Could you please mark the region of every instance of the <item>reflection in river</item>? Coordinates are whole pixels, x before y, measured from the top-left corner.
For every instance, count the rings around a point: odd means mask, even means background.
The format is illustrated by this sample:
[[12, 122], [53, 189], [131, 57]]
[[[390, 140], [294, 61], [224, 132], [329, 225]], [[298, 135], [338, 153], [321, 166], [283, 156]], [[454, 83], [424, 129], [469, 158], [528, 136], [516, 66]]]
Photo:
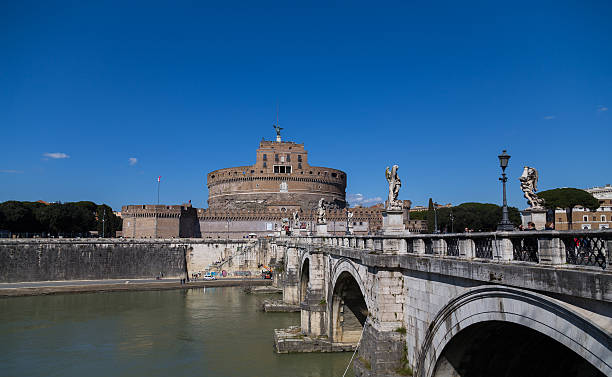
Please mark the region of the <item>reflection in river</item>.
[[262, 297], [243, 294], [239, 288], [203, 288], [189, 290], [100, 293], [11, 298], [0, 299], [0, 375], [7, 376], [155, 376], [284, 376], [329, 377], [342, 375], [351, 354], [306, 354], [276, 355], [272, 349], [273, 329], [299, 324], [299, 313], [263, 313], [257, 309]]

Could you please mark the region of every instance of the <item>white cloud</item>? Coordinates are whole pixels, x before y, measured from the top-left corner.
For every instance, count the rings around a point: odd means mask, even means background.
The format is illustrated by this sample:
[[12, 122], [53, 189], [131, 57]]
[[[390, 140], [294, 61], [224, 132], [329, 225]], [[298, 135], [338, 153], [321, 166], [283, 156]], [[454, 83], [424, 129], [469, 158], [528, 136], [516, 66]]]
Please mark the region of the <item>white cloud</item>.
[[138, 159], [134, 157], [131, 157], [127, 160], [129, 161], [129, 165], [132, 166], [136, 164], [137, 164], [138, 160]]
[[363, 201], [363, 195], [359, 193], [355, 194], [348, 194], [347, 196], [347, 200], [351, 203], [357, 203]]
[[70, 156], [65, 153], [58, 152], [55, 152], [51, 153], [44, 153], [43, 156], [48, 158], [55, 159], [66, 159], [70, 157]]
[[14, 174], [18, 174], [23, 173], [23, 171], [17, 170], [7, 169], [3, 169], [5, 170], [0, 170], [0, 173]]
[[547, 115], [549, 116], [544, 116], [543, 119], [546, 120], [552, 120], [556, 118], [556, 116], [552, 115]]
[[608, 111], [608, 107], [602, 105], [598, 105], [598, 107], [597, 111], [599, 112], [603, 112]]
[[376, 197], [368, 198], [364, 197], [362, 193], [359, 193], [355, 194], [348, 194], [347, 197], [347, 201], [352, 205], [364, 205], [380, 203], [384, 200], [380, 197]]

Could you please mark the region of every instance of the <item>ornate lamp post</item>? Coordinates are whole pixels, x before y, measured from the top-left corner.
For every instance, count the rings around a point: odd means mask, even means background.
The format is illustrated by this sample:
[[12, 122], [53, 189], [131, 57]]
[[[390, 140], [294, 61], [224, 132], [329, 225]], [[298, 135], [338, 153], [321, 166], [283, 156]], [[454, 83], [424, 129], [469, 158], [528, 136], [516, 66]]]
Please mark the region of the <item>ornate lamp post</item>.
[[499, 231], [513, 231], [515, 226], [509, 221], [506, 193], [506, 186], [507, 178], [505, 172], [506, 167], [508, 166], [508, 162], [511, 156], [506, 153], [506, 150], [503, 150], [502, 154], [498, 156], [502, 170], [502, 177], [498, 180], [502, 181], [503, 187], [503, 197], [502, 218], [500, 223], [498, 224], [497, 229]]

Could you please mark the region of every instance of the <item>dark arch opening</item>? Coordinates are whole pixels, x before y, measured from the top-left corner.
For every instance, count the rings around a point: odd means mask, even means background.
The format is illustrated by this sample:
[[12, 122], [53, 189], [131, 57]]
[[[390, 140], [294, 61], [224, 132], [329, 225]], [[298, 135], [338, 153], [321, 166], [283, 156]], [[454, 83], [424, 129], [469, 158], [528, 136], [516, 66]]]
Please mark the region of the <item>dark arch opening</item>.
[[310, 274], [309, 273], [309, 259], [306, 258], [302, 266], [301, 274], [300, 279], [300, 301], [303, 302], [306, 298], [309, 281]]
[[437, 362], [433, 375], [435, 377], [449, 376], [456, 377], [501, 377], [520, 376], [524, 377], [565, 376], [587, 377], [588, 376], [605, 376], [587, 361], [570, 349], [550, 337], [524, 326], [508, 322], [496, 321], [489, 321], [472, 325], [460, 331], [445, 347]]
[[332, 341], [338, 343], [344, 343], [357, 344], [359, 340], [367, 317], [368, 311], [365, 299], [355, 278], [349, 272], [342, 272], [337, 280], [333, 290], [331, 312], [332, 310]]

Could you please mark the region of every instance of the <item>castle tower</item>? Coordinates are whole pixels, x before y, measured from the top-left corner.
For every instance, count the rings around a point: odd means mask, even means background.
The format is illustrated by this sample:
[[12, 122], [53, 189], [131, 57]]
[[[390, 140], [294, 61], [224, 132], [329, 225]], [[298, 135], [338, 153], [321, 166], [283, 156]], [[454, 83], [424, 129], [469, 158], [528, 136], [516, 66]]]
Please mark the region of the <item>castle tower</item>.
[[262, 140], [256, 152], [256, 160], [254, 165], [215, 170], [207, 174], [207, 184], [209, 192], [208, 204], [211, 209], [229, 210], [238, 209], [260, 210], [265, 209], [291, 213], [295, 210], [316, 209], [319, 199], [323, 198], [335, 208], [345, 208], [346, 173], [336, 169], [313, 166], [308, 163], [308, 153], [304, 148], [304, 144], [281, 140], [280, 127], [275, 125], [277, 136], [275, 141]]

